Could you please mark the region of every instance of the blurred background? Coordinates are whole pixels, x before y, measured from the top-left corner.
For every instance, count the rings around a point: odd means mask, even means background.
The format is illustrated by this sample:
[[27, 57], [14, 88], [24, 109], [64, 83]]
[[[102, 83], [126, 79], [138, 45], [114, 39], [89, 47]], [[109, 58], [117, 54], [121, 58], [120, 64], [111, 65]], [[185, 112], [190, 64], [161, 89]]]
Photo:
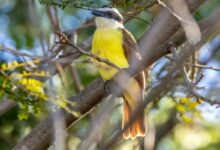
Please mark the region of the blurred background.
[[[55, 31], [61, 31], [66, 33], [75, 44], [87, 50], [90, 50], [91, 38], [95, 30], [93, 17], [88, 10], [72, 7], [67, 5], [59, 6], [55, 4], [47, 5], [39, 0], [0, 0], [0, 63], [6, 65], [11, 62], [16, 62], [20, 63], [32, 60], [37, 57], [41, 58], [46, 57], [50, 57], [52, 54], [51, 50], [56, 39]], [[148, 105], [145, 111], [148, 122], [148, 133], [144, 139], [128, 140], [119, 139], [112, 149], [120, 150], [141, 149], [141, 147], [146, 147], [150, 149], [163, 150], [218, 150], [220, 146], [220, 110], [218, 105], [212, 105], [189, 95], [183, 85], [177, 84], [169, 93], [156, 101]], [[0, 93], [0, 150], [10, 150], [20, 141], [42, 120], [52, 112], [60, 108], [60, 103], [48, 102], [32, 102], [32, 97], [26, 102], [19, 93], [15, 96], [8, 94], [1, 88]], [[74, 150], [77, 149], [98, 149], [102, 142], [110, 136], [116, 129], [120, 130], [120, 127], [116, 128], [121, 119], [122, 109], [122, 98], [112, 99], [111, 96], [69, 128], [66, 137], [64, 149]], [[99, 76], [97, 69], [86, 56], [79, 56], [73, 60], [72, 64], [47, 80], [45, 87], [47, 95], [52, 95], [56, 92], [56, 97], [63, 97], [67, 98], [76, 94]], [[106, 5], [110, 5], [118, 8], [126, 19], [125, 26], [134, 36], [138, 41], [149, 28], [154, 18], [160, 9], [154, 0], [145, 0], [139, 1], [131, 0], [125, 0], [121, 1], [117, 0], [78, 0], [77, 3], [93, 7], [100, 7]], [[201, 94], [212, 99], [219, 100], [220, 96], [220, 70], [206, 69], [201, 69], [199, 74], [203, 76], [198, 83], [199, 87], [197, 91]], [[206, 42], [200, 50], [198, 56], [198, 62], [204, 65], [211, 66], [220, 67], [220, 35], [216, 34], [208, 38]], [[167, 73], [167, 67], [170, 63], [170, 59], [164, 56], [148, 69], [147, 85], [146, 96], [148, 90], [154, 88]], [[195, 20], [199, 21], [207, 17], [217, 9], [220, 5], [220, 0], [209, 0], [194, 13]], [[69, 50], [61, 52], [57, 52], [55, 59], [60, 56], [68, 56]], [[2, 88], [5, 76], [1, 75], [0, 81]], [[55, 144], [48, 149], [58, 149]], [[179, 75], [176, 80], [181, 81], [183, 77]], [[134, 18], [135, 10], [139, 12]], [[26, 66], [23, 70], [31, 69]], [[37, 68], [42, 66], [36, 63]], [[31, 71], [36, 70], [32, 66]], [[149, 5], [148, 9], [143, 8]], [[19, 68], [16, 72], [20, 72]], [[14, 100], [11, 104], [10, 100]]]

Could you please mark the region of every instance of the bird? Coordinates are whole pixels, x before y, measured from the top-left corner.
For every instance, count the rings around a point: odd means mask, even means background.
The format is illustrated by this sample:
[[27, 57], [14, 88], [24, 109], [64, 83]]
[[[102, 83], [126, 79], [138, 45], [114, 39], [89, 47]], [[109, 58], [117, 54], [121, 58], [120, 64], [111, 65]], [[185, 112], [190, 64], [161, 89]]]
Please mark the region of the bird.
[[[95, 17], [95, 21], [96, 29], [94, 33], [93, 38], [91, 52], [95, 55], [101, 58], [105, 59], [114, 64], [118, 67], [122, 69], [127, 69], [132, 66], [135, 62], [141, 61], [141, 57], [139, 48], [135, 39], [131, 33], [124, 27], [123, 22], [123, 17], [117, 9], [109, 6], [105, 7], [97, 8], [90, 11]], [[145, 78], [144, 70], [132, 78], [128, 79], [130, 84], [129, 88], [123, 89], [121, 96], [124, 100], [123, 106], [122, 129], [128, 124], [137, 108], [138, 104], [142, 103], [144, 98]], [[123, 132], [123, 137], [126, 139], [134, 139], [137, 137], [144, 137], [146, 132], [146, 126], [144, 114], [143, 110], [135, 119], [131, 125]], [[94, 60], [95, 65], [96, 65], [101, 76], [104, 81], [108, 81], [114, 78], [114, 77], [119, 71], [115, 68], [105, 63]]]

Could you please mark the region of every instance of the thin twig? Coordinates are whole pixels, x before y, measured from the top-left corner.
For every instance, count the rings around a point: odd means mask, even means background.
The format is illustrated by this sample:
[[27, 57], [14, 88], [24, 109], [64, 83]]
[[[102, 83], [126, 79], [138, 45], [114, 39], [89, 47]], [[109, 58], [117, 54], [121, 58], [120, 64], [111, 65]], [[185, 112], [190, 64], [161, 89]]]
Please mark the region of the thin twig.
[[75, 67], [74, 67], [70, 65], [69, 64], [68, 68], [70, 71], [70, 73], [74, 82], [75, 88], [76, 86], [76, 91], [79, 92], [84, 88], [81, 82], [80, 77]]
[[42, 51], [44, 56], [47, 56], [47, 52], [44, 41], [44, 33], [40, 27], [41, 23], [39, 20], [40, 20], [39, 15], [37, 15], [36, 10], [36, 2], [33, 0], [29, 0], [29, 16], [32, 24], [33, 24], [37, 37], [39, 40], [39, 41], [41, 48]]
[[44, 57], [40, 56], [36, 56], [30, 55], [26, 53], [21, 52], [17, 50], [2, 46], [3, 45], [0, 45], [0, 49], [3, 50], [7, 51], [14, 54], [18, 56], [24, 56], [34, 59], [41, 59]]
[[188, 88], [187, 88], [190, 93], [197, 98], [210, 104], [213, 105], [215, 104], [220, 105], [220, 101], [218, 100], [213, 100], [207, 97], [203, 96], [197, 92], [194, 88], [194, 84], [191, 84], [190, 80], [188, 80], [189, 78], [186, 71], [185, 70], [184, 68], [183, 72], [185, 81]]
[[[189, 77], [185, 68], [186, 67], [180, 66], [182, 67], [181, 71], [182, 71], [184, 75], [184, 79], [188, 88], [187, 88], [190, 93], [194, 96], [212, 105], [215, 104], [216, 104], [220, 105], [220, 101], [214, 100], [210, 100], [212, 99], [203, 96], [196, 91], [195, 92], [194, 86], [195, 88], [195, 84], [192, 83]], [[176, 62], [177, 63], [179, 62], [179, 58], [175, 50], [176, 49], [171, 49], [172, 54], [173, 52], [174, 58], [174, 59]], [[202, 66], [204, 67], [202, 64], [200, 67]], [[193, 63], [192, 65], [194, 65]], [[206, 65], [205, 67], [207, 67]], [[210, 69], [209, 67], [208, 69]]]
[[59, 31], [60, 31], [59, 23], [56, 13], [56, 12], [55, 8], [56, 9], [55, 7], [47, 6], [46, 9], [47, 14], [50, 22], [52, 26], [54, 32]]
[[[63, 43], [72, 47], [82, 54], [90, 57], [98, 61], [106, 64], [118, 70], [118, 71], [122, 71], [122, 69], [118, 67], [118, 66], [111, 62], [106, 59], [104, 59], [93, 54], [78, 47], [70, 43]], [[61, 44], [63, 44], [62, 42]]]
[[220, 68], [212, 66], [208, 66], [199, 64], [191, 64], [186, 62], [185, 65], [192, 67], [204, 69], [210, 69], [216, 71], [220, 71]]

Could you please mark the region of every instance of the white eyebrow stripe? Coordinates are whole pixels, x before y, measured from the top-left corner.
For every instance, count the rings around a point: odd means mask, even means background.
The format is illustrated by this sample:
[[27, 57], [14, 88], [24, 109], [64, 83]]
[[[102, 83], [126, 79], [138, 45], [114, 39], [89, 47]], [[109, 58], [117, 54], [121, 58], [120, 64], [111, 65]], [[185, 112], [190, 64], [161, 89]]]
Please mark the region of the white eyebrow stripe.
[[98, 8], [98, 10], [103, 11], [107, 11], [105, 12], [110, 11], [111, 11], [115, 13], [121, 17], [122, 19], [123, 17], [116, 8], [113, 8], [105, 7], [103, 8]]
[[113, 11], [111, 10], [115, 11], [117, 9], [113, 8], [105, 7], [103, 8], [98, 8], [98, 10], [105, 11]]

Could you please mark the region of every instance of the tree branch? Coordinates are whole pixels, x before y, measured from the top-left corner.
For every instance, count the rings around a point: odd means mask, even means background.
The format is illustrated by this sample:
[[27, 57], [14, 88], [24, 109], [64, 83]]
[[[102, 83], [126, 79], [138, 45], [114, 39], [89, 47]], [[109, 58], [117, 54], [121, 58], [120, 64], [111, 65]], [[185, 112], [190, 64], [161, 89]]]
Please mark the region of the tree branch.
[[0, 116], [15, 106], [16, 106], [16, 102], [12, 100], [10, 100], [4, 99], [6, 100], [1, 100], [0, 103]]

